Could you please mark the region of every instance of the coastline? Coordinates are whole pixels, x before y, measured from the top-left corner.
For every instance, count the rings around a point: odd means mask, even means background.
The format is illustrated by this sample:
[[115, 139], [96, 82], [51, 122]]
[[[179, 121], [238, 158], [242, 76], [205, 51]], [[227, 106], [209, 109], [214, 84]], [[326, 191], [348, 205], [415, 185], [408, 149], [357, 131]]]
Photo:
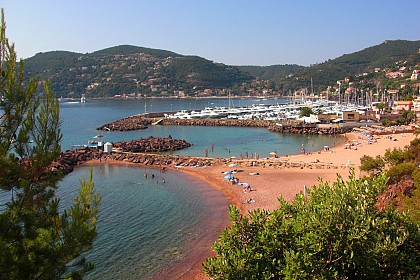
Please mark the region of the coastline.
[[[264, 163], [253, 166], [253, 159], [234, 160], [237, 166], [229, 167], [227, 163], [216, 164], [202, 168], [185, 167], [181, 168], [168, 167], [198, 179], [218, 191], [222, 192], [230, 204], [237, 205], [245, 216], [251, 210], [258, 209], [273, 210], [279, 205], [277, 197], [281, 196], [288, 201], [303, 190], [303, 186], [311, 187], [317, 184], [320, 177], [323, 181], [336, 181], [338, 173], [345, 181], [349, 174], [350, 168], [354, 168], [356, 177], [360, 177], [360, 158], [365, 155], [373, 156], [385, 154], [386, 149], [401, 148], [409, 144], [415, 137], [413, 133], [392, 134], [392, 139], [388, 139], [388, 135], [375, 136], [375, 142], [368, 144], [365, 136], [353, 133], [349, 133], [345, 135], [348, 141], [326, 150], [304, 154], [267, 158], [258, 160]], [[205, 238], [205, 242], [197, 244], [200, 250], [204, 249], [205, 254], [196, 255], [193, 261], [188, 257], [179, 267], [170, 269], [172, 276], [177, 275], [176, 279], [209, 279], [201, 272], [201, 263], [212, 254], [211, 246], [221, 232], [214, 232], [213, 237]], [[239, 182], [245, 182], [251, 185], [251, 192], [244, 192], [242, 186], [232, 185], [224, 178], [223, 172], [233, 169], [240, 171], [233, 175], [239, 178]], [[150, 168], [154, 167], [127, 162], [109, 161], [105, 164], [127, 164]], [[92, 160], [84, 164], [104, 164], [97, 160]], [[279, 162], [287, 162], [286, 167], [273, 164]], [[229, 221], [225, 220], [220, 222], [227, 226]], [[255, 202], [249, 203], [245, 202], [250, 199]], [[189, 248], [193, 246], [196, 250], [195, 244], [191, 244]], [[260, 175], [250, 175], [255, 173], [256, 171]], [[289, 165], [294, 167], [287, 167]]]

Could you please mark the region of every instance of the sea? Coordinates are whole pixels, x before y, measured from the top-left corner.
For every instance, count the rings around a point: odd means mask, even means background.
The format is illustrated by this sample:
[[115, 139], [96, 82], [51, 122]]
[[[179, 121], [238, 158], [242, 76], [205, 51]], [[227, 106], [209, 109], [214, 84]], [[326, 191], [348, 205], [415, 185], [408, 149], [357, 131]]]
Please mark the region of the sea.
[[[98, 236], [93, 245], [92, 250], [85, 254], [86, 258], [95, 264], [95, 268], [86, 275], [86, 279], [147, 279], [179, 265], [184, 264], [198, 256], [190, 255], [194, 248], [206, 247], [201, 243], [207, 238], [207, 246], [214, 241], [217, 235], [226, 225], [228, 218], [228, 202], [222, 194], [204, 183], [183, 173], [170, 170], [163, 173], [158, 169], [144, 168], [125, 165], [108, 165], [104, 163], [99, 165], [78, 167], [61, 181], [57, 192], [63, 209], [71, 204], [76, 195], [81, 179], [88, 178], [92, 170], [95, 189], [101, 194], [101, 202], [98, 220]], [[301, 153], [302, 144], [307, 152], [319, 151], [326, 145], [331, 147], [338, 144], [343, 140], [338, 136], [316, 135], [295, 135], [270, 132], [263, 128], [183, 126], [151, 126], [144, 130], [125, 132], [97, 131], [96, 128], [106, 123], [137, 114], [166, 111], [191, 110], [198, 110], [209, 107], [249, 106], [256, 104], [286, 104], [288, 99], [239, 99], [217, 98], [200, 99], [156, 98], [148, 99], [88, 100], [83, 103], [72, 100], [64, 100], [60, 102], [60, 113], [62, 121], [61, 131], [63, 135], [62, 150], [70, 149], [74, 146], [85, 144], [99, 134], [103, 134], [103, 142], [128, 141], [139, 138], [171, 136], [176, 139], [184, 139], [193, 145], [189, 148], [170, 153], [177, 155], [204, 156], [207, 148], [209, 157], [269, 157], [271, 152], [275, 152], [279, 155], [289, 155]], [[0, 191], [0, 203], [2, 204], [9, 199], [9, 193]]]

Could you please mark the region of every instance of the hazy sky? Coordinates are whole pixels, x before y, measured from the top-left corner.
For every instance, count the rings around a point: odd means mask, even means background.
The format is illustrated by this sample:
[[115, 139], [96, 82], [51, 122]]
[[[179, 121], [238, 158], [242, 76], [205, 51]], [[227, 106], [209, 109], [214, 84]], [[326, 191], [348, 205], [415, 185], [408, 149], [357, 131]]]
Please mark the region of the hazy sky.
[[0, 0], [0, 7], [4, 8], [9, 40], [15, 43], [18, 56], [22, 58], [30, 57], [39, 52], [58, 50], [86, 53], [118, 45], [125, 44], [173, 51], [185, 55], [197, 55], [216, 62], [232, 65], [314, 64], [375, 45], [380, 44], [385, 40], [420, 40], [420, 0], [353, 0], [349, 1], [335, 0], [251, 0], [112, 0]]

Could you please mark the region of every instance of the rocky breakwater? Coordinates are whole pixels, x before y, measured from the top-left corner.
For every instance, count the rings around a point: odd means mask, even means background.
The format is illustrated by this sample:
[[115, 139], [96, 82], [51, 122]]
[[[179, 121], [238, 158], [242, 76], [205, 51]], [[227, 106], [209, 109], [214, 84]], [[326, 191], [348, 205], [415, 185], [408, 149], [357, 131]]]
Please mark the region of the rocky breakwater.
[[135, 116], [129, 117], [106, 124], [98, 128], [98, 130], [119, 131], [126, 131], [144, 129], [153, 124], [166, 125], [200, 126], [222, 126], [245, 127], [254, 127], [267, 128], [269, 131], [282, 133], [301, 134], [308, 134], [312, 135], [321, 134], [333, 135], [346, 133], [351, 131], [352, 127], [343, 127], [333, 126], [320, 128], [317, 124], [306, 124], [299, 121], [288, 121], [256, 120], [219, 119], [187, 119], [165, 118], [148, 118], [141, 115], [137, 115]]
[[342, 134], [347, 133], [352, 131], [352, 127], [339, 127], [335, 126], [320, 128], [316, 125], [312, 124], [301, 124], [297, 123], [277, 123], [271, 124], [268, 128], [269, 131], [274, 132], [286, 133], [297, 134], [306, 134], [310, 135], [323, 134], [329, 135]]
[[247, 127], [265, 127], [263, 128], [269, 127], [272, 121], [264, 120], [246, 120], [224, 119], [176, 119], [166, 118], [161, 120], [160, 125], [177, 125], [200, 126], [224, 126]]
[[149, 137], [146, 139], [140, 138], [142, 139], [133, 140], [129, 142], [116, 142], [112, 145], [116, 148], [120, 148], [122, 152], [143, 153], [152, 153], [178, 150], [190, 147], [192, 145], [184, 140], [173, 139], [170, 135], [166, 138], [159, 138]]
[[269, 127], [272, 121], [262, 120], [240, 120], [218, 119], [183, 119], [161, 118], [147, 118], [141, 115], [136, 115], [119, 120], [109, 123], [103, 125], [97, 128], [97, 130], [108, 131], [125, 131], [145, 129], [150, 125], [156, 123], [160, 125], [173, 125], [196, 126], [225, 126], [248, 127]]
[[138, 130], [147, 129], [150, 124], [152, 123], [152, 119], [144, 118], [144, 117], [140, 115], [136, 115], [136, 116], [127, 117], [116, 121], [105, 124], [97, 128], [97, 130], [108, 131], [127, 131]]
[[[148, 164], [156, 162], [155, 157], [161, 158], [166, 156], [162, 156], [150, 154], [136, 154], [139, 153], [153, 153], [170, 151], [182, 149], [192, 145], [184, 140], [172, 139], [171, 135], [166, 138], [158, 138], [150, 137], [146, 139], [139, 139], [128, 142], [117, 142], [113, 146], [119, 148], [117, 152], [106, 153], [100, 149], [89, 147], [85, 147], [81, 149], [68, 150], [65, 152], [61, 153], [58, 159], [50, 165], [49, 169], [53, 172], [60, 172], [65, 175], [73, 171], [73, 167], [94, 159], [104, 160], [111, 159], [128, 161], [131, 157], [131, 161], [135, 161], [139, 163]], [[165, 160], [160, 160], [161, 164], [165, 162]], [[133, 159], [133, 155], [137, 155], [135, 159]]]

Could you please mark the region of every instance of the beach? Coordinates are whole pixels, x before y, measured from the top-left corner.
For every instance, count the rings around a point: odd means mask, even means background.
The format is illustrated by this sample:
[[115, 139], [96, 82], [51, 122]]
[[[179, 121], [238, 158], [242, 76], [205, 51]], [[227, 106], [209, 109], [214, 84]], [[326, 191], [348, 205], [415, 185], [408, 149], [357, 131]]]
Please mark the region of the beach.
[[[416, 137], [411, 133], [406, 133], [375, 136], [373, 140], [368, 142], [365, 136], [354, 133], [345, 134], [347, 140], [342, 144], [332, 148], [326, 147], [321, 151], [296, 155], [255, 159], [233, 159], [230, 166], [225, 160], [223, 164], [215, 164], [211, 166], [175, 168], [178, 170], [205, 182], [217, 190], [222, 192], [229, 202], [239, 207], [245, 216], [249, 211], [258, 208], [268, 210], [276, 209], [279, 203], [277, 198], [281, 196], [289, 202], [295, 195], [304, 190], [304, 186], [309, 188], [317, 184], [319, 179], [326, 181], [335, 181], [338, 174], [345, 179], [349, 177], [349, 172], [353, 167], [357, 178], [362, 175], [359, 169], [361, 156], [368, 155], [374, 157], [385, 153], [386, 149], [402, 148], [410, 143]], [[201, 263], [212, 254], [211, 246], [214, 241], [206, 238], [207, 244], [200, 244], [200, 250], [205, 252], [196, 255], [197, 259], [184, 264], [174, 270], [172, 275], [181, 275], [176, 279], [208, 279], [201, 271]], [[238, 183], [233, 184], [225, 178], [225, 172], [234, 172], [230, 175], [239, 179]], [[86, 164], [101, 164], [95, 160]], [[122, 164], [126, 163], [112, 161], [111, 163]], [[250, 189], [244, 188], [248, 184]], [[223, 221], [227, 225], [227, 221]]]
[[[230, 203], [239, 207], [243, 214], [257, 208], [269, 210], [276, 209], [279, 204], [277, 198], [281, 196], [288, 201], [303, 190], [304, 186], [310, 187], [317, 184], [319, 179], [326, 181], [335, 181], [338, 174], [347, 180], [351, 168], [354, 168], [356, 177], [360, 177], [360, 158], [365, 155], [373, 156], [384, 155], [386, 149], [401, 148], [409, 144], [415, 137], [412, 133], [406, 133], [389, 135], [375, 136], [374, 141], [368, 144], [366, 137], [353, 133], [345, 134], [347, 141], [340, 145], [317, 152], [289, 156], [275, 157], [258, 160], [266, 164], [256, 166], [252, 166], [253, 159], [246, 159], [234, 161], [239, 165], [232, 167], [225, 165], [216, 165], [203, 168], [180, 168], [179, 170], [206, 181], [224, 193]], [[232, 185], [225, 179], [223, 173], [237, 169], [238, 173], [231, 174], [242, 182], [248, 183], [252, 190], [246, 193], [239, 184]], [[291, 167], [277, 167], [276, 162], [287, 162]], [[246, 203], [250, 198], [255, 202]], [[387, 138], [392, 135], [392, 139]]]

